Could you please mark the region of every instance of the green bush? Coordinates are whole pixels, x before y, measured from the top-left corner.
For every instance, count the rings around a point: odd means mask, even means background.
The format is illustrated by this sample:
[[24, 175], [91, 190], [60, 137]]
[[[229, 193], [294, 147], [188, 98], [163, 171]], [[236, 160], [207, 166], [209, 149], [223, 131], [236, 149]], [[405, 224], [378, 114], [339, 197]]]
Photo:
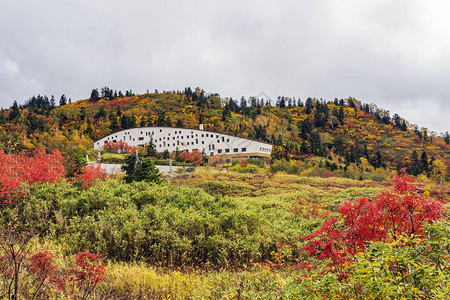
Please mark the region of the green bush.
[[[110, 179], [107, 183], [80, 190], [68, 183], [32, 185], [28, 196], [4, 210], [4, 215], [16, 216], [16, 222], [36, 231], [44, 238], [57, 239], [59, 244], [66, 245], [68, 253], [89, 249], [115, 261], [142, 261], [163, 266], [179, 266], [184, 267], [203, 264], [219, 267], [229, 267], [261, 262], [270, 259], [279, 241], [284, 241], [295, 244], [295, 236], [301, 235], [303, 226], [299, 225], [304, 219], [287, 211], [285, 206], [269, 201], [245, 203], [228, 197], [212, 196], [200, 189], [176, 187], [167, 183], [156, 185], [144, 181], [127, 184]], [[229, 187], [229, 192], [254, 188], [243, 183]], [[218, 192], [222, 187], [216, 186]]]
[[103, 153], [101, 157], [101, 162], [107, 164], [124, 164], [125, 162], [126, 154], [108, 153]]

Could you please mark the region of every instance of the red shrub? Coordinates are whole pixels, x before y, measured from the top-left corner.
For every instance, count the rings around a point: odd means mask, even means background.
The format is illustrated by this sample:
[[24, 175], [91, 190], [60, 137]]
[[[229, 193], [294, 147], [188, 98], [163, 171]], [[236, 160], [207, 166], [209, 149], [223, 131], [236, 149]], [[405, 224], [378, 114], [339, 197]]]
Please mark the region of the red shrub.
[[3, 204], [11, 202], [15, 197], [22, 195], [21, 184], [26, 183], [31, 184], [41, 182], [57, 182], [65, 176], [65, 171], [61, 154], [58, 150], [54, 149], [50, 154], [46, 154], [44, 149], [37, 149], [33, 155], [29, 156], [23, 156], [0, 153], [0, 200]]
[[88, 165], [83, 168], [81, 173], [77, 173], [75, 174], [72, 182], [82, 187], [83, 188], [87, 188], [91, 186], [94, 181], [103, 179], [106, 177], [106, 173], [104, 169], [102, 169], [100, 165], [95, 166], [91, 165]]
[[372, 198], [366, 197], [344, 203], [340, 207], [339, 212], [342, 218], [332, 218], [325, 222], [315, 233], [301, 238], [309, 243], [302, 250], [319, 259], [331, 259], [330, 272], [341, 272], [344, 263], [352, 261], [351, 257], [357, 252], [365, 250], [366, 243], [370, 241], [380, 241], [387, 242], [398, 239], [399, 236], [423, 236], [423, 226], [428, 223], [432, 223], [442, 218], [444, 210], [442, 202], [438, 200], [427, 198], [418, 192], [416, 186], [410, 183], [414, 180], [405, 173], [392, 179], [395, 184], [394, 192], [384, 191]]
[[129, 154], [134, 153], [137, 149], [138, 151], [138, 147], [128, 145], [128, 143], [121, 141], [116, 142], [110, 141], [108, 141], [103, 147], [104, 151], [112, 153], [118, 153]]
[[182, 153], [181, 155], [181, 159], [186, 162], [191, 163], [194, 165], [199, 165], [203, 163], [203, 158], [202, 154], [198, 151], [193, 151], [192, 153], [186, 152]]
[[87, 250], [84, 252], [79, 252], [75, 257], [76, 261], [76, 265], [69, 270], [68, 282], [73, 288], [77, 288], [81, 290], [85, 294], [89, 294], [95, 287], [98, 283], [102, 282], [105, 271], [105, 265], [100, 254], [93, 254]]

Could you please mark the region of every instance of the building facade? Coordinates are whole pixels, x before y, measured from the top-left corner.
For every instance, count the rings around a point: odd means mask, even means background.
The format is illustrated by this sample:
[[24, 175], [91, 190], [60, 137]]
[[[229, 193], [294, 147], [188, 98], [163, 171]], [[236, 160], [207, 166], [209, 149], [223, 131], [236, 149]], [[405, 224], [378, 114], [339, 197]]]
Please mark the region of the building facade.
[[99, 149], [109, 141], [114, 142], [122, 141], [131, 146], [144, 146], [151, 143], [155, 145], [157, 151], [162, 152], [167, 149], [170, 153], [176, 150], [192, 152], [197, 151], [201, 152], [204, 151], [209, 158], [209, 162], [217, 161], [220, 163], [229, 163], [234, 160], [238, 159], [257, 158], [269, 159], [272, 151], [272, 145], [266, 143], [224, 134], [208, 131], [192, 129], [167, 127], [143, 127], [119, 131], [109, 135], [99, 140], [94, 143], [94, 148]]

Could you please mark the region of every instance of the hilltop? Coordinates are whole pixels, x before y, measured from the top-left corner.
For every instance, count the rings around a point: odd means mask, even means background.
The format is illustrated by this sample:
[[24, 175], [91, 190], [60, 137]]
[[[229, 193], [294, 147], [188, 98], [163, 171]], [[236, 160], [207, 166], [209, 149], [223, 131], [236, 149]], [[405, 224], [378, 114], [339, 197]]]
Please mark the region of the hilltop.
[[[248, 98], [235, 99], [222, 97], [214, 93], [208, 93], [198, 88], [194, 91], [190, 88], [179, 91], [154, 92], [137, 95], [128, 90], [124, 94], [105, 87], [100, 90], [94, 89], [90, 98], [72, 102], [62, 96], [57, 107], [54, 99], [43, 96], [34, 96], [21, 105], [15, 104], [9, 109], [0, 111], [1, 144], [5, 152], [19, 152], [24, 149], [37, 147], [56, 148], [64, 153], [66, 160], [70, 160], [77, 151], [87, 154], [94, 141], [106, 135], [124, 129], [148, 126], [169, 126], [189, 128], [197, 128], [201, 122], [207, 130], [273, 143], [272, 161], [286, 160], [307, 162], [323, 169], [318, 176], [330, 176], [325, 170], [337, 175], [364, 178], [364, 172], [373, 173], [379, 170], [398, 170], [405, 167], [410, 174], [431, 177], [446, 177], [450, 163], [450, 137], [448, 133], [439, 135], [412, 124], [398, 115], [382, 109], [373, 104], [365, 104], [352, 97], [330, 101], [312, 98], [304, 100], [286, 97], [278, 97], [275, 103], [266, 99]], [[391, 175], [381, 172], [381, 178]]]

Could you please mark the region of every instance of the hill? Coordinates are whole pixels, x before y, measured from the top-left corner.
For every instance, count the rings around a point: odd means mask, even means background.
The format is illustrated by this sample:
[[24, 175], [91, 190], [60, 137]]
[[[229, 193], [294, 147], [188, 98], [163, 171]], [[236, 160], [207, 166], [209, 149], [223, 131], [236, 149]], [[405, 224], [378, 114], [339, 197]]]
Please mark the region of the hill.
[[[352, 97], [330, 101], [311, 98], [304, 100], [286, 97], [277, 97], [276, 104], [264, 99], [253, 98], [236, 100], [231, 98], [222, 98], [218, 94], [208, 93], [198, 88], [193, 92], [190, 87], [182, 91], [159, 92], [134, 95], [130, 90], [124, 94], [105, 87], [100, 92], [94, 88], [90, 98], [72, 102], [61, 96], [60, 106], [56, 106], [54, 98], [43, 96], [34, 96], [21, 105], [15, 103], [10, 109], [0, 111], [0, 121], [1, 145], [5, 152], [19, 152], [27, 148], [45, 147], [49, 149], [56, 148], [64, 153], [67, 167], [77, 151], [87, 154], [94, 141], [108, 134], [124, 129], [147, 126], [167, 126], [195, 128], [202, 122], [205, 129], [273, 143], [272, 160], [303, 161], [342, 176], [364, 179], [367, 174], [382, 170], [392, 170], [404, 168], [411, 174], [432, 177], [439, 181], [445, 179], [450, 163], [450, 137], [448, 133], [439, 135], [410, 123], [396, 114], [392, 115], [374, 104], [365, 104]], [[389, 174], [378, 176], [383, 180]], [[320, 176], [329, 176], [325, 171]]]

